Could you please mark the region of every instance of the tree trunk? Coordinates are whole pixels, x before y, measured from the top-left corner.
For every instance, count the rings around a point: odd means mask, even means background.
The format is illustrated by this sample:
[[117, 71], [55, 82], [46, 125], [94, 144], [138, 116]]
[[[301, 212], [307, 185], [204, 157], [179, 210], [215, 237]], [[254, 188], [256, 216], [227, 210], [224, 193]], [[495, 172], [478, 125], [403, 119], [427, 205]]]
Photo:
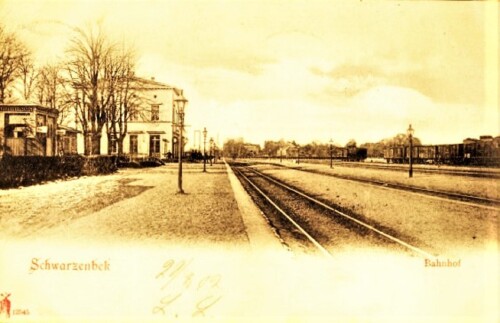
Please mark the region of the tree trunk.
[[108, 146], [107, 151], [108, 155], [111, 155], [113, 151], [112, 150], [112, 145], [114, 144], [112, 140], [112, 133], [108, 132], [107, 135]]
[[87, 156], [92, 154], [92, 142], [91, 137], [92, 139], [92, 134], [89, 132], [84, 132], [84, 155], [88, 155]]
[[117, 140], [118, 148], [117, 146], [118, 150], [118, 152], [117, 150], [119, 156], [122, 156], [123, 154], [123, 148], [124, 138], [123, 136], [119, 136], [121, 137]]
[[92, 149], [91, 151], [92, 155], [100, 155], [100, 148], [101, 138], [101, 134], [100, 132], [98, 133], [93, 133], [91, 137], [91, 143]]

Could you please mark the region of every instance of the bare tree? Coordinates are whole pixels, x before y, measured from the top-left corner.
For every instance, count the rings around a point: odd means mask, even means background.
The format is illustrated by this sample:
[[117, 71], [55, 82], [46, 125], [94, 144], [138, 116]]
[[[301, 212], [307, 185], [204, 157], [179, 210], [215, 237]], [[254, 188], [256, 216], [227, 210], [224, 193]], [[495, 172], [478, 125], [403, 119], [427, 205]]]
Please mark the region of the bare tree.
[[75, 98], [73, 89], [68, 86], [68, 83], [64, 75], [64, 70], [61, 64], [47, 64], [40, 68], [37, 74], [38, 75], [36, 85], [36, 100], [42, 105], [59, 110], [58, 124], [65, 124], [69, 115], [74, 107], [75, 102], [74, 98]]
[[346, 144], [345, 147], [349, 148], [350, 147], [354, 147], [354, 149], [357, 145], [356, 141], [354, 139], [350, 139]]
[[0, 103], [5, 103], [11, 88], [14, 82], [21, 72], [21, 67], [23, 63], [28, 61], [31, 54], [24, 44], [21, 42], [15, 34], [7, 32], [4, 27], [0, 25]]
[[[407, 134], [400, 133], [393, 137], [382, 140], [382, 141], [387, 147], [400, 146], [404, 146], [409, 145], [409, 138]], [[419, 138], [415, 137], [413, 137], [413, 144], [416, 145], [421, 145], [421, 142]]]
[[119, 51], [115, 51], [109, 57], [106, 63], [105, 72], [105, 77], [107, 88], [111, 98], [107, 113], [108, 153], [118, 152], [119, 156], [123, 154], [123, 142], [128, 130], [128, 122], [132, 117], [141, 113], [140, 108], [142, 100], [136, 85], [137, 80], [134, 76], [134, 56], [132, 51], [122, 47]]
[[28, 102], [34, 100], [34, 93], [38, 77], [38, 71], [35, 67], [32, 58], [29, 56], [25, 56], [21, 59], [19, 68], [20, 84], [21, 87], [19, 91], [23, 99]]
[[78, 119], [82, 127], [85, 139], [84, 152], [86, 155], [95, 154], [100, 154], [100, 145], [102, 130], [106, 124], [107, 114], [112, 98], [111, 94], [105, 80], [106, 73], [105, 68], [114, 47], [102, 32], [101, 28], [90, 28], [86, 31], [79, 28], [75, 29], [76, 35], [71, 41], [71, 45], [68, 49], [69, 60], [68, 65], [68, 72], [71, 84], [75, 91], [76, 109]]

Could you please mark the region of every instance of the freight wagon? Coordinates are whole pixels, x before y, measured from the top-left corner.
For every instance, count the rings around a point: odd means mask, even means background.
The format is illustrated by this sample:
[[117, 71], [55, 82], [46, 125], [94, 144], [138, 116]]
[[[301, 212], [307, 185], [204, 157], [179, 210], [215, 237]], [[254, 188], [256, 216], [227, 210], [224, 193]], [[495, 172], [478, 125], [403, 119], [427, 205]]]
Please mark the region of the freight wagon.
[[[500, 137], [481, 136], [479, 140], [475, 139], [465, 139], [464, 143], [458, 144], [434, 145], [423, 145], [413, 146], [412, 151], [412, 158], [414, 163], [430, 163], [443, 164], [466, 165], [500, 166]], [[385, 149], [384, 153], [384, 157], [387, 163], [409, 163], [410, 151], [409, 146], [398, 146]]]

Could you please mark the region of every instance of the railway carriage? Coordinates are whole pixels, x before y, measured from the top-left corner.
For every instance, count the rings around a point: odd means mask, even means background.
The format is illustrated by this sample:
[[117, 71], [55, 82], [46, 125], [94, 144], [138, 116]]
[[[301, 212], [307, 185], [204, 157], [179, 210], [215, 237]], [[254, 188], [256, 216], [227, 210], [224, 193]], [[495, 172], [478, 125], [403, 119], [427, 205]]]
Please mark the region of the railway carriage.
[[[413, 163], [426, 163], [449, 164], [457, 165], [500, 166], [500, 136], [494, 138], [490, 136], [481, 136], [479, 140], [475, 139], [466, 139], [463, 143], [459, 144], [431, 145], [424, 145], [414, 146], [412, 152]], [[384, 157], [387, 163], [408, 163], [410, 154], [409, 146], [399, 146], [395, 147], [389, 147], [384, 150]]]
[[390, 147], [385, 149], [384, 152], [384, 157], [388, 163], [403, 163], [405, 154], [406, 147], [400, 146], [398, 147]]
[[416, 146], [412, 156], [416, 156], [418, 163], [433, 163], [436, 157], [436, 147], [434, 146]]
[[464, 152], [463, 148], [463, 144], [449, 144], [447, 145], [438, 145], [436, 151], [436, 159], [435, 159], [437, 163], [458, 164], [463, 164]]
[[347, 150], [347, 160], [350, 161], [362, 161], [366, 159], [367, 157], [367, 150], [366, 148], [348, 147]]

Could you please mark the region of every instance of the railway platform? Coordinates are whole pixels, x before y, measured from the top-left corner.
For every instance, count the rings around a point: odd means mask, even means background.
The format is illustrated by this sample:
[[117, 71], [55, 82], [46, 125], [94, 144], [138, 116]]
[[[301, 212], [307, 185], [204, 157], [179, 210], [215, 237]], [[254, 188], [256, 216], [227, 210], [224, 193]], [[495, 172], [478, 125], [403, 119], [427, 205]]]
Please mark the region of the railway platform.
[[234, 196], [237, 202], [250, 244], [253, 250], [265, 250], [269, 252], [282, 251], [284, 247], [280, 242], [276, 233], [271, 227], [265, 217], [252, 200], [241, 184], [228, 164], [226, 162], [225, 164], [230, 183], [234, 193]]

